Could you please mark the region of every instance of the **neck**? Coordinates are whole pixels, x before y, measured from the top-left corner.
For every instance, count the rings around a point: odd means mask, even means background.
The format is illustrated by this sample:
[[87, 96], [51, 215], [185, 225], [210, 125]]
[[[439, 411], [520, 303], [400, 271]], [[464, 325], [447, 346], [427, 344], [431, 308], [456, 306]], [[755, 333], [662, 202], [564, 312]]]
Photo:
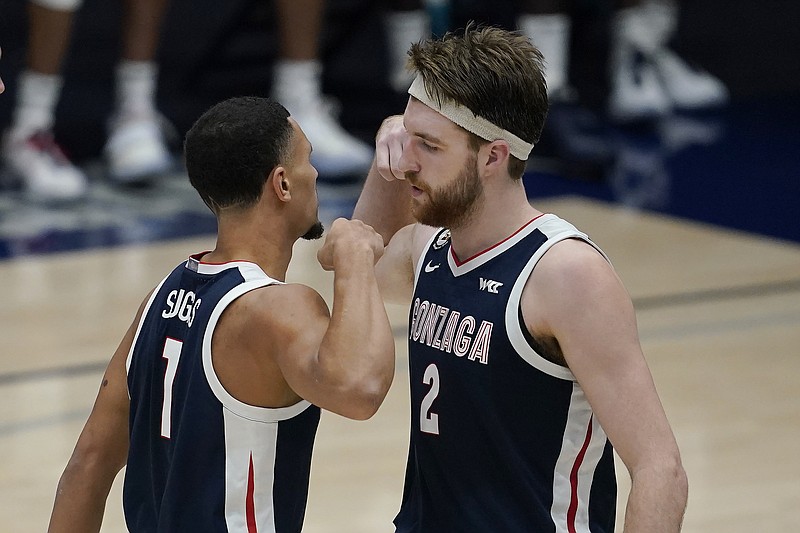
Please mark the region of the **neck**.
[[233, 261], [248, 261], [256, 264], [267, 274], [274, 279], [285, 281], [286, 274], [291, 257], [294, 240], [283, 232], [279, 220], [272, 224], [262, 219], [244, 214], [227, 214], [218, 218], [218, 229], [217, 242], [214, 250], [201, 259], [206, 262], [222, 263]]
[[454, 252], [461, 261], [481, 252], [504, 240], [541, 213], [530, 205], [521, 182], [516, 182], [500, 190], [493, 190], [489, 187], [485, 187], [483, 199], [472, 217], [464, 224], [458, 227], [451, 228], [451, 245]]

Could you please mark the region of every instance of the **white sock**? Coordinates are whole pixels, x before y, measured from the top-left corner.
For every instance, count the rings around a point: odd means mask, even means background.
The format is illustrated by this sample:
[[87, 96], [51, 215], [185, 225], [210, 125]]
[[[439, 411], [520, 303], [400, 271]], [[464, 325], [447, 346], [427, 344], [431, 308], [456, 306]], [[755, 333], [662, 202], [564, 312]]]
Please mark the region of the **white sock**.
[[137, 61], [123, 60], [116, 66], [116, 81], [117, 111], [118, 117], [123, 118], [148, 117], [154, 114], [156, 109], [155, 100], [157, 85], [158, 67], [156, 63], [151, 61]]
[[545, 71], [545, 77], [547, 84], [548, 94], [552, 94], [566, 87], [568, 82], [569, 50], [571, 23], [568, 14], [558, 13], [541, 15], [527, 14], [521, 15], [517, 22], [518, 29], [540, 50], [544, 57]]
[[407, 53], [411, 44], [426, 38], [430, 35], [430, 23], [428, 13], [423, 9], [409, 11], [390, 11], [385, 18], [386, 32], [388, 41], [389, 65], [389, 81], [392, 88], [399, 92], [403, 92], [407, 90], [413, 80], [411, 75], [405, 68], [408, 57]]
[[322, 64], [316, 60], [299, 61], [281, 60], [275, 63], [273, 74], [273, 83], [272, 94], [275, 99], [287, 108], [291, 114], [297, 114], [308, 108], [309, 110], [317, 105], [321, 100], [322, 72]]
[[13, 121], [9, 136], [16, 139], [28, 137], [33, 133], [41, 130], [48, 131], [52, 129], [55, 117], [55, 109], [60, 96], [63, 80], [60, 75], [50, 75], [29, 71], [23, 71], [18, 78], [18, 92], [16, 106], [13, 116]]

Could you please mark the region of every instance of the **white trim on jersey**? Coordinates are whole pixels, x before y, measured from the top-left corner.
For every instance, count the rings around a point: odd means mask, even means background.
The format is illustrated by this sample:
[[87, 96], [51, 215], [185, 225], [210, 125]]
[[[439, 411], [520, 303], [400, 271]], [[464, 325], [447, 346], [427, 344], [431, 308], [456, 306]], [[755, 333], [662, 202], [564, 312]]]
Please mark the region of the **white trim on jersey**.
[[604, 452], [607, 438], [599, 423], [594, 416], [583, 391], [576, 381], [574, 384], [560, 453], [554, 470], [553, 493], [553, 503], [551, 509], [551, 516], [556, 527], [556, 533], [589, 533], [589, 499], [595, 470]]
[[226, 409], [222, 411], [224, 418], [226, 458], [225, 473], [225, 517], [229, 533], [248, 533], [255, 531], [262, 533], [275, 533], [275, 523], [273, 493], [278, 430], [278, 423], [254, 423]]
[[234, 261], [222, 263], [206, 263], [198, 260], [191, 256], [186, 263], [186, 267], [201, 274], [212, 275], [218, 274], [226, 270], [233, 268], [238, 268], [246, 280], [250, 280], [265, 277], [270, 278], [257, 264], [246, 261]]
[[203, 365], [207, 381], [212, 391], [225, 408], [242, 417], [253, 421], [264, 422], [275, 422], [291, 418], [298, 415], [311, 405], [308, 401], [302, 400], [291, 406], [280, 408], [268, 408], [250, 405], [240, 401], [234, 397], [225, 389], [214, 370], [211, 351], [211, 343], [214, 330], [223, 311], [233, 300], [254, 289], [281, 282], [268, 277], [261, 272], [260, 277], [255, 271], [245, 272], [240, 267], [240, 271], [247, 279], [247, 274], [258, 276], [237, 286], [226, 294], [219, 302], [211, 313], [203, 340]]
[[[171, 274], [171, 272], [161, 280], [161, 281], [152, 292], [149, 297], [147, 302], [142, 311], [132, 343], [126, 358], [126, 376], [129, 374], [134, 350], [144, 322], [149, 310], [161, 288]], [[130, 392], [128, 389], [128, 397], [130, 401]], [[126, 390], [127, 388], [127, 380], [126, 382]]]
[[279, 421], [295, 417], [312, 405], [306, 399], [286, 408], [267, 408], [250, 405], [236, 399], [224, 388], [213, 367], [211, 344], [214, 331], [222, 313], [235, 299], [252, 290], [269, 285], [283, 283], [268, 277], [256, 264], [241, 262], [220, 265], [199, 264], [198, 273], [209, 273], [205, 267], [211, 266], [215, 273], [220, 272], [217, 267], [238, 268], [246, 281], [235, 287], [221, 298], [211, 313], [204, 336], [202, 348], [203, 367], [207, 381], [212, 391], [223, 406], [223, 414], [225, 426], [226, 490], [225, 514], [228, 531], [247, 533], [254, 531], [265, 533], [275, 533], [274, 500], [273, 488]]
[[509, 341], [522, 359], [540, 371], [556, 378], [573, 381], [573, 388], [560, 453], [554, 470], [552, 516], [557, 533], [589, 533], [589, 498], [596, 468], [603, 454], [607, 440], [605, 433], [596, 419], [582, 389], [569, 369], [545, 359], [532, 348], [523, 333], [519, 317], [519, 311], [522, 292], [535, 266], [544, 254], [555, 244], [569, 238], [581, 239], [597, 249], [607, 261], [607, 256], [584, 234], [563, 219], [550, 215], [537, 226], [549, 239], [536, 250], [520, 273], [511, 290], [505, 313], [505, 323]]
[[532, 232], [552, 219], [558, 218], [551, 214], [543, 214], [534, 218], [504, 240], [472, 257], [465, 260], [459, 264], [450, 246], [447, 256], [449, 266], [454, 276], [457, 277], [467, 273], [482, 265], [501, 254], [512, 247], [526, 237]]
[[[249, 405], [236, 399], [225, 390], [214, 370], [211, 354], [211, 342], [215, 328], [224, 309], [237, 298], [254, 289], [283, 282], [268, 277], [255, 263], [240, 261], [219, 264], [203, 263], [191, 258], [183, 266], [201, 274], [217, 274], [232, 268], [238, 269], [245, 281], [224, 295], [212, 311], [202, 340], [202, 360], [205, 376], [210, 388], [222, 405], [225, 439], [225, 518], [229, 532], [248, 533], [255, 531], [262, 533], [275, 533], [275, 527], [273, 487], [278, 435], [278, 422], [298, 415], [312, 405], [304, 400], [286, 408], [267, 408]], [[154, 289], [143, 310], [126, 362], [126, 372], [130, 371], [133, 353], [146, 316], [161, 288], [169, 277], [171, 272]]]
[[575, 238], [583, 240], [592, 246], [608, 260], [604, 253], [583, 233], [567, 222], [552, 215], [548, 215], [548, 219], [537, 226], [549, 239], [534, 253], [520, 273], [512, 288], [506, 308], [505, 319], [506, 328], [510, 342], [521, 358], [540, 371], [557, 378], [574, 381], [575, 377], [569, 369], [545, 359], [532, 348], [522, 332], [519, 317], [519, 310], [522, 292], [535, 266], [541, 258], [554, 244], [569, 238]]

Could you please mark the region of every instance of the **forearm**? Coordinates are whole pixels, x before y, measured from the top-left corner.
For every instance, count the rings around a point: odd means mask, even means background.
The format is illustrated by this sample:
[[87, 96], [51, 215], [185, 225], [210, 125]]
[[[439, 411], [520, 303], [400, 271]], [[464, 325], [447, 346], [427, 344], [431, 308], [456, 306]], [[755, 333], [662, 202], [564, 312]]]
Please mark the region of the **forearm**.
[[640, 532], [655, 533], [673, 533], [680, 532], [688, 495], [688, 484], [685, 472], [679, 464], [673, 467], [662, 469], [643, 469], [632, 476], [631, 489], [627, 504], [624, 529], [626, 533], [636, 533]]
[[383, 238], [384, 243], [388, 243], [392, 236], [402, 227], [415, 222], [411, 210], [411, 197], [408, 190], [409, 184], [404, 180], [386, 181], [378, 172], [374, 161], [367, 177], [361, 194], [357, 202], [352, 218], [360, 220], [374, 228]]
[[106, 500], [114, 479], [98, 481], [90, 471], [91, 467], [79, 465], [75, 461], [71, 460], [59, 481], [49, 526], [48, 533], [71, 532], [99, 532], [102, 524]]
[[375, 278], [371, 260], [350, 256], [347, 268], [335, 268], [333, 306], [330, 323], [320, 348], [320, 364], [331, 385], [336, 389], [335, 396], [341, 398], [342, 410], [340, 414], [354, 418], [368, 418], [376, 411], [388, 391], [394, 375], [394, 340], [387, 314]]

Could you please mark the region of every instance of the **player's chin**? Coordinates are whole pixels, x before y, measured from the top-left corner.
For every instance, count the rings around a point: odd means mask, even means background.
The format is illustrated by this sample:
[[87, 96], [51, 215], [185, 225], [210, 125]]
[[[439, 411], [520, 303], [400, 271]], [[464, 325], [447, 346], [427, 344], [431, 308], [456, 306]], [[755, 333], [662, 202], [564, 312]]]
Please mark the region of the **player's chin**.
[[301, 238], [304, 240], [315, 240], [319, 239], [323, 236], [324, 232], [324, 226], [321, 221], [317, 220]]

